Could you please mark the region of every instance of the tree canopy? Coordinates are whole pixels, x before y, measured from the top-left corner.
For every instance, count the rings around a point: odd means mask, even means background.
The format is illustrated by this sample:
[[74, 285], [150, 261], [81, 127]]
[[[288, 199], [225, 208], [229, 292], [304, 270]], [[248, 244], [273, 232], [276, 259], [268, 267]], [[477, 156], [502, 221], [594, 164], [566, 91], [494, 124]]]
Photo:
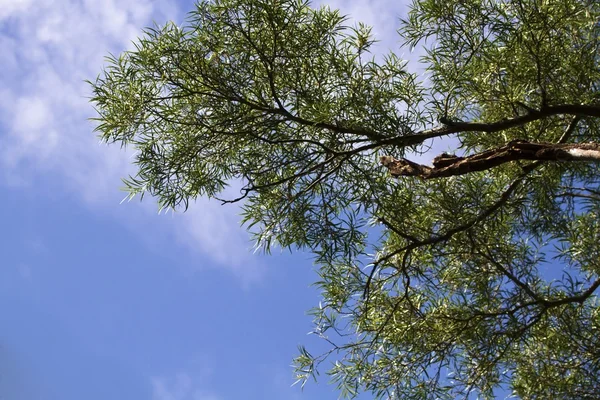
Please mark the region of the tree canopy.
[[[218, 0], [198, 2], [183, 27], [170, 23], [145, 30], [132, 51], [109, 57], [106, 68], [91, 85], [101, 139], [134, 147], [137, 173], [126, 180], [129, 193], [155, 196], [162, 207], [184, 209], [199, 195], [241, 204], [243, 221], [261, 248], [297, 248], [314, 252], [322, 301], [313, 311], [315, 332], [331, 345], [330, 353], [314, 355], [302, 347], [295, 363], [299, 379], [309, 379], [321, 364], [346, 397], [370, 391], [378, 398], [403, 399], [493, 397], [499, 388], [522, 398], [597, 398], [600, 388], [600, 304], [595, 292], [600, 284], [600, 3], [594, 0], [415, 0], [400, 21], [399, 37], [404, 46], [426, 48], [421, 61], [426, 73], [418, 76], [394, 52], [376, 57], [370, 53], [374, 40], [369, 26], [351, 23], [335, 9], [312, 7], [306, 0]], [[432, 155], [432, 165], [417, 164], [414, 157], [427, 151], [430, 138], [453, 144], [453, 154]], [[238, 198], [222, 198], [223, 188], [233, 182], [242, 186]]]

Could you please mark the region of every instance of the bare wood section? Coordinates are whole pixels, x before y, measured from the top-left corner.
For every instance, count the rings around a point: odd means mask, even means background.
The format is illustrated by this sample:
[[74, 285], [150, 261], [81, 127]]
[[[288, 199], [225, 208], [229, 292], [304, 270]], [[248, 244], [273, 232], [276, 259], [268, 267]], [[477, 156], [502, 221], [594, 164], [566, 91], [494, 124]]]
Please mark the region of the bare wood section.
[[572, 144], [554, 143], [534, 143], [519, 140], [510, 142], [504, 146], [465, 157], [461, 157], [444, 153], [434, 158], [432, 167], [416, 163], [406, 159], [398, 159], [388, 156], [382, 156], [380, 160], [381, 164], [388, 168], [391, 175], [395, 177], [406, 176], [414, 176], [426, 179], [438, 178], [462, 175], [477, 171], [487, 170], [505, 163], [518, 160], [563, 161], [585, 161], [600, 162], [600, 143], [593, 142]]

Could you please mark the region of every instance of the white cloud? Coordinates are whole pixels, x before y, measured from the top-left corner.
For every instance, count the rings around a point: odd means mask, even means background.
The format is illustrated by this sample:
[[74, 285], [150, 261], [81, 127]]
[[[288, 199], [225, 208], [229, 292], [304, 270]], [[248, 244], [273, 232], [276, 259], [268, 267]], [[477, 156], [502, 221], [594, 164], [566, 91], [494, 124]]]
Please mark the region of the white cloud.
[[194, 378], [187, 373], [182, 372], [177, 374], [173, 377], [169, 378], [161, 377], [154, 377], [151, 382], [153, 390], [152, 400], [219, 400], [221, 399], [214, 394], [204, 390], [200, 387], [203, 380], [197, 377]]
[[406, 10], [405, 1], [374, 0], [368, 1], [322, 0], [317, 4], [327, 5], [333, 9], [339, 9], [343, 15], [347, 15], [349, 25], [361, 22], [371, 27], [374, 38], [379, 41], [373, 45], [372, 50], [376, 53], [388, 53], [390, 50], [395, 51], [399, 49], [399, 37], [397, 33], [399, 26], [399, 19]]
[[[132, 47], [132, 41], [138, 37], [142, 28], [152, 25], [153, 21], [181, 20], [181, 14], [174, 2], [166, 0], [153, 1], [141, 0], [46, 0], [29, 1], [0, 0], [0, 45], [3, 50], [3, 68], [0, 81], [0, 183], [27, 188], [35, 179], [46, 178], [57, 189], [66, 190], [96, 212], [114, 211], [124, 194], [117, 189], [122, 186], [120, 178], [132, 172], [131, 153], [114, 146], [101, 145], [92, 132], [94, 124], [87, 120], [95, 114], [89, 101], [90, 88], [83, 80], [92, 79], [101, 71], [104, 56], [111, 52], [115, 54]], [[130, 214], [123, 222], [142, 236], [153, 234], [149, 226], [169, 227], [174, 230], [176, 239], [194, 251], [199, 250], [214, 261], [232, 272], [245, 282], [257, 280], [260, 268], [252, 256], [246, 234], [240, 229], [236, 206], [219, 207], [217, 203], [201, 200], [184, 215], [178, 214], [170, 221], [156, 214], [157, 207], [151, 200], [128, 208]]]
[[33, 0], [0, 0], [0, 21], [10, 16], [26, 11], [34, 2]]
[[[50, 0], [39, 0], [34, 5], [15, 8], [6, 20], [5, 29], [0, 32], [0, 39], [6, 46], [7, 69], [1, 78], [3, 87], [0, 113], [4, 134], [0, 140], [0, 155], [9, 175], [19, 174], [24, 182], [41, 172], [65, 178], [64, 183], [72, 189], [79, 191], [88, 199], [106, 199], [104, 188], [108, 182], [115, 183], [120, 175], [127, 171], [127, 155], [115, 149], [108, 151], [95, 144], [97, 140], [91, 132], [92, 126], [87, 120], [93, 112], [87, 100], [89, 89], [84, 79], [94, 77], [101, 69], [103, 57], [110, 50], [123, 50], [148, 21], [152, 11], [145, 0], [132, 0], [119, 2], [108, 0], [83, 3], [74, 0], [57, 2]], [[117, 18], [124, 15], [128, 18]]]
[[230, 205], [222, 205], [216, 200], [199, 199], [185, 214], [175, 214], [175, 218], [186, 229], [177, 231], [176, 239], [191, 248], [199, 248], [204, 254], [210, 254], [214, 260], [222, 265], [226, 265], [233, 274], [241, 279], [246, 285], [259, 281], [266, 271], [265, 266], [258, 261], [257, 255], [252, 253], [252, 245], [247, 234], [239, 234], [243, 231], [239, 224], [239, 216], [234, 212], [237, 208]]

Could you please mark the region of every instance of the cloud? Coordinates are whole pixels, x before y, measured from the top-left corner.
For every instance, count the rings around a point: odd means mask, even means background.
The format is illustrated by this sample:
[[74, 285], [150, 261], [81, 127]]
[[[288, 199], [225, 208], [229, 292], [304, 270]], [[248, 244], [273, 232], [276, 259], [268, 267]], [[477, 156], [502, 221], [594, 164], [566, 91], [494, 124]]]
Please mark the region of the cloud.
[[197, 378], [195, 379], [187, 373], [181, 372], [170, 378], [162, 377], [158, 377], [152, 378], [151, 382], [153, 391], [152, 400], [220, 400], [220, 398], [214, 394], [206, 391], [200, 387], [202, 379]]
[[247, 234], [240, 234], [243, 230], [239, 224], [239, 218], [236, 213], [227, 211], [233, 209], [238, 210], [230, 205], [221, 205], [218, 201], [203, 199], [199, 199], [184, 215], [175, 213], [175, 218], [184, 229], [178, 230], [176, 234], [177, 240], [190, 248], [197, 248], [206, 254], [210, 254], [214, 261], [227, 266], [231, 272], [246, 284], [250, 284], [260, 281], [266, 271], [265, 266], [258, 261], [257, 254], [253, 253], [252, 245]]
[[[117, 189], [122, 186], [120, 178], [132, 173], [131, 153], [116, 146], [101, 144], [92, 132], [93, 124], [87, 119], [95, 115], [89, 100], [91, 92], [84, 79], [93, 79], [102, 69], [104, 57], [110, 52], [116, 54], [130, 48], [145, 26], [151, 25], [153, 20], [161, 23], [170, 20], [181, 21], [182, 15], [175, 2], [164, 0], [150, 2], [146, 0], [46, 0], [29, 1], [0, 0], [0, 45], [3, 50], [3, 68], [0, 81], [0, 183], [25, 190], [35, 190], [35, 182], [42, 180], [54, 190], [60, 190], [79, 200], [94, 212], [105, 213], [116, 208], [125, 194]], [[236, 206], [220, 207], [214, 202], [199, 200], [188, 213], [169, 220], [156, 215], [158, 208], [154, 202], [146, 200], [127, 208], [129, 215], [122, 221], [143, 236], [169, 226], [177, 240], [193, 251], [199, 251], [245, 281], [258, 279], [258, 262], [247, 262], [252, 257], [247, 234], [240, 229]]]
[[[13, 6], [3, 12], [0, 21], [4, 27], [0, 32], [0, 41], [6, 49], [7, 66], [2, 76], [1, 117], [3, 135], [0, 141], [0, 153], [6, 175], [13, 176], [18, 173], [24, 183], [39, 174], [58, 174], [70, 189], [80, 191], [86, 200], [104, 200], [121, 175], [128, 171], [129, 161], [126, 154], [117, 148], [106, 149], [98, 145], [98, 141], [91, 132], [93, 126], [87, 119], [94, 113], [87, 99], [90, 94], [85, 79], [93, 78], [101, 69], [103, 58], [109, 51], [120, 51], [131, 46], [131, 42], [155, 14], [151, 3], [142, 0], [114, 1], [69, 0], [58, 2], [51, 0], [40, 0], [31, 5], [21, 2], [22, 6]], [[159, 19], [168, 18], [160, 14]]]
[[29, 8], [33, 4], [33, 0], [0, 0], [0, 21], [8, 17], [17, 13], [23, 12]]
[[372, 0], [367, 2], [363, 1], [327, 0], [321, 0], [316, 4], [326, 5], [333, 9], [339, 9], [343, 15], [347, 15], [349, 25], [361, 22], [371, 27], [374, 38], [379, 41], [374, 44], [372, 48], [374, 53], [386, 53], [391, 50], [394, 51], [399, 48], [399, 37], [397, 33], [399, 26], [399, 19], [406, 10], [406, 1]]

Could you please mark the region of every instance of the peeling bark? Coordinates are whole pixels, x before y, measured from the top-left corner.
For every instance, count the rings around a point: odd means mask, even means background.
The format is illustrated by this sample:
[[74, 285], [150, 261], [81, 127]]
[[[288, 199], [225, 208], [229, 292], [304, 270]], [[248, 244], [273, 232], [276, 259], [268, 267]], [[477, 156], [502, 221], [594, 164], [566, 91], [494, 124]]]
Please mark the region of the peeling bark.
[[511, 161], [521, 160], [560, 161], [577, 161], [600, 162], [600, 144], [595, 142], [570, 144], [557, 143], [534, 143], [517, 140], [510, 142], [504, 146], [465, 157], [461, 157], [444, 153], [434, 158], [432, 167], [416, 163], [406, 159], [399, 160], [389, 156], [382, 156], [380, 160], [381, 164], [388, 168], [391, 175], [395, 177], [406, 176], [415, 176], [424, 179], [440, 178], [467, 174], [472, 172], [486, 170]]

